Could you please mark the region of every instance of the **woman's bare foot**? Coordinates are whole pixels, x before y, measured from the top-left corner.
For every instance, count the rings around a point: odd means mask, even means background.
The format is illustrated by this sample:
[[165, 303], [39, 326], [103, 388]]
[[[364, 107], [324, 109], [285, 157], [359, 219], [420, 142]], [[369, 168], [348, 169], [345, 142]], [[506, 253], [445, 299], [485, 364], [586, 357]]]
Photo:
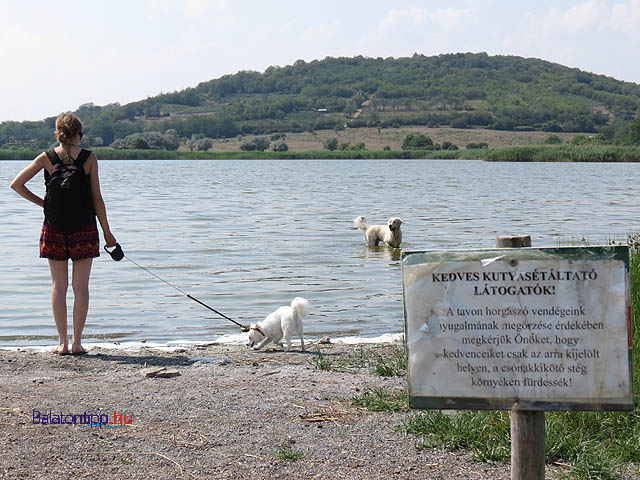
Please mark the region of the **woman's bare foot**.
[[69, 355], [70, 351], [69, 353], [68, 345], [60, 345], [54, 349], [53, 352], [54, 354], [61, 355]]
[[72, 344], [72, 349], [71, 354], [74, 355], [82, 355], [87, 353], [87, 350], [83, 348], [81, 344], [74, 344], [76, 343]]

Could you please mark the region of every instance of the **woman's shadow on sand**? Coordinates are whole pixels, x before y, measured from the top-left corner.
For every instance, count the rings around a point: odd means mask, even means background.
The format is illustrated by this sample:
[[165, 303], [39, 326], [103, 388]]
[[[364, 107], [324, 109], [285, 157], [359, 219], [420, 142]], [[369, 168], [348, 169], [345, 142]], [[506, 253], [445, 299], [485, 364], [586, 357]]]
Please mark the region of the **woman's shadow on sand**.
[[[139, 365], [145, 367], [168, 367], [189, 366], [203, 359], [200, 357], [191, 357], [184, 355], [155, 355], [151, 354], [145, 355], [122, 355], [101, 352], [94, 354], [86, 355], [82, 356], [87, 359], [98, 359], [107, 362], [111, 362], [123, 365]], [[322, 355], [333, 356], [333, 353], [327, 352], [321, 353], [317, 351], [307, 349], [301, 352], [299, 344], [297, 348], [293, 347], [291, 351], [287, 352], [283, 350], [282, 346], [276, 345], [254, 353], [268, 354], [266, 355], [297, 354], [315, 356]], [[211, 361], [216, 360], [212, 356]], [[248, 348], [247, 352], [251, 352]]]
[[88, 355], [85, 358], [99, 359], [108, 362], [112, 362], [124, 365], [136, 365], [152, 367], [163, 367], [188, 366], [193, 364], [196, 360], [191, 359], [187, 356], [183, 355], [170, 356], [154, 355], [123, 355], [113, 354], [97, 353]]

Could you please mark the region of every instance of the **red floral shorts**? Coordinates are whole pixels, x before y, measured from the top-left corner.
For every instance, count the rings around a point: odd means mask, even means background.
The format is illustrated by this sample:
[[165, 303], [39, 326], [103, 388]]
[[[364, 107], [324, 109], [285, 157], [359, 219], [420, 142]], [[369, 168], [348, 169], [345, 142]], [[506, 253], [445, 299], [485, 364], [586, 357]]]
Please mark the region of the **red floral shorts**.
[[99, 236], [95, 219], [85, 227], [77, 231], [66, 232], [66, 231], [55, 230], [45, 223], [42, 228], [39, 245], [40, 245], [40, 258], [63, 261], [68, 259], [77, 260], [99, 257]]

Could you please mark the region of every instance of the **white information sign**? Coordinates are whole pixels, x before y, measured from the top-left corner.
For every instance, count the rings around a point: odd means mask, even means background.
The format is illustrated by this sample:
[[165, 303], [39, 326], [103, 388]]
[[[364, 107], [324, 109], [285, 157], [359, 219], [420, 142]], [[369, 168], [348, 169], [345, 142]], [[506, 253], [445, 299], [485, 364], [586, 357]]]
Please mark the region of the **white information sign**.
[[403, 281], [410, 404], [415, 408], [511, 408], [516, 404], [523, 409], [603, 409], [622, 410], [633, 409], [628, 278], [628, 250], [624, 247], [591, 247], [587, 249], [575, 248], [482, 250], [471, 252], [406, 252], [403, 256]]

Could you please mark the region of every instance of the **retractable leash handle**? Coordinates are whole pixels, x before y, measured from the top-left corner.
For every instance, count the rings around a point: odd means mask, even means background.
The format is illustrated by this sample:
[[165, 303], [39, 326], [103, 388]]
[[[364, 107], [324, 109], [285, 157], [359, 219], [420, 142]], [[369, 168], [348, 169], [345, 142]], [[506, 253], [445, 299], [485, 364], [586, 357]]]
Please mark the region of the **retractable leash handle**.
[[104, 250], [109, 254], [114, 261], [118, 261], [122, 260], [123, 257], [124, 259], [124, 253], [121, 247], [117, 242], [111, 251], [110, 251], [106, 245], [104, 246]]
[[[127, 257], [126, 258], [132, 263], [166, 284], [175, 289], [188, 298], [194, 301], [212, 311], [218, 315], [230, 321], [240, 327], [242, 332], [248, 332], [250, 327], [243, 325], [218, 311], [201, 301], [189, 294], [183, 291], [174, 285], [161, 278], [154, 273]], [[104, 250], [111, 256], [114, 261], [119, 261], [126, 257], [120, 245], [117, 242], [111, 251], [107, 246], [104, 246]]]

